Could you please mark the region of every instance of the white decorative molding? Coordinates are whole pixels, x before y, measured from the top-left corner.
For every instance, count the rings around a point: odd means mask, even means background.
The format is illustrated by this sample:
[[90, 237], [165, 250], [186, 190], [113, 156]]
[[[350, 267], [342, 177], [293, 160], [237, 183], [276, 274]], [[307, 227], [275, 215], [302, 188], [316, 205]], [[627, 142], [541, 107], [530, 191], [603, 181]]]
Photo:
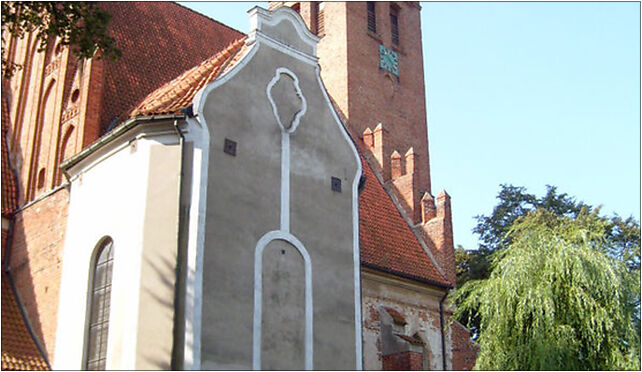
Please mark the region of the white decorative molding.
[[318, 64], [318, 58], [287, 45], [279, 41], [264, 34], [259, 32], [260, 33], [250, 34], [246, 42], [249, 46], [254, 43], [267, 45], [275, 49], [287, 54], [296, 59], [310, 65], [315, 66]]
[[359, 224], [359, 200], [358, 185], [363, 172], [361, 160], [356, 147], [339, 117], [332, 103], [321, 79], [320, 68], [317, 64], [316, 72], [317, 80], [327, 104], [331, 111], [336, 123], [347, 142], [355, 157], [358, 167], [357, 171], [353, 180], [352, 187], [353, 205], [352, 203], [353, 219], [353, 254], [354, 276], [355, 325], [355, 343], [356, 363], [355, 370], [363, 370], [362, 314], [361, 309], [361, 289], [360, 266]]
[[[237, 74], [246, 65], [247, 65], [259, 49], [260, 43], [255, 44], [249, 47], [249, 48], [236, 64], [232, 66], [229, 70], [225, 72], [220, 76], [197, 92], [192, 100], [193, 110], [199, 118], [203, 118], [203, 105], [210, 92], [224, 84]], [[201, 125], [200, 120], [197, 124]], [[250, 44], [246, 42], [246, 44]]]
[[269, 232], [262, 236], [257, 243], [255, 251], [254, 286], [254, 313], [253, 336], [253, 370], [261, 370], [262, 301], [262, 260], [264, 248], [271, 242], [275, 240], [282, 240], [294, 246], [302, 256], [304, 260], [305, 272], [305, 334], [304, 338], [305, 370], [313, 370], [313, 317], [312, 284], [311, 259], [307, 251], [301, 242], [294, 236], [287, 232], [278, 230]]
[[192, 179], [190, 183], [192, 187], [188, 221], [188, 229], [189, 233], [187, 245], [187, 255], [184, 328], [184, 351], [183, 370], [201, 370], [201, 339], [202, 317], [203, 269], [203, 258], [205, 242], [207, 199], [208, 171], [210, 138], [208, 126], [200, 123], [197, 118], [186, 118], [188, 129], [185, 133], [185, 139], [193, 142]]
[[316, 46], [320, 38], [309, 30], [300, 15], [289, 7], [281, 7], [272, 11], [267, 10], [258, 6], [256, 6], [247, 11], [250, 18], [250, 30], [248, 39], [252, 41], [255, 39], [257, 34], [262, 34], [263, 25], [271, 26], [275, 26], [283, 21], [289, 21], [295, 28], [300, 39], [312, 48], [311, 57], [316, 59]]
[[[298, 77], [287, 68], [281, 67], [276, 69], [275, 75], [266, 87], [267, 96], [271, 104], [282, 134], [281, 179], [281, 197], [280, 230], [269, 232], [259, 239], [255, 248], [254, 309], [253, 342], [253, 370], [261, 370], [262, 294], [262, 262], [263, 250], [271, 241], [278, 240], [286, 241], [295, 247], [303, 257], [305, 268], [305, 338], [304, 342], [305, 364], [305, 370], [313, 370], [313, 312], [311, 266], [311, 259], [303, 244], [293, 235], [289, 233], [290, 211], [290, 134], [296, 130], [300, 119], [305, 113], [307, 109], [307, 104], [299, 85]], [[271, 94], [271, 89], [280, 78], [280, 74], [286, 74], [293, 78], [297, 94], [302, 99], [302, 108], [296, 114], [290, 128], [286, 128], [281, 121], [278, 114], [278, 110]]]
[[[300, 122], [300, 118], [307, 112], [307, 102], [305, 97], [303, 94], [299, 84], [299, 80], [296, 74], [287, 68], [283, 67], [276, 68], [275, 74], [271, 81], [268, 84], [266, 88], [266, 93], [270, 102], [275, 117], [280, 127], [283, 132], [292, 133], [295, 131]], [[278, 109], [272, 95], [271, 91], [274, 86], [280, 79], [282, 74], [290, 76], [293, 80], [297, 96], [302, 100], [302, 108], [296, 113], [294, 118], [290, 127], [286, 128], [282, 122], [278, 113]]]

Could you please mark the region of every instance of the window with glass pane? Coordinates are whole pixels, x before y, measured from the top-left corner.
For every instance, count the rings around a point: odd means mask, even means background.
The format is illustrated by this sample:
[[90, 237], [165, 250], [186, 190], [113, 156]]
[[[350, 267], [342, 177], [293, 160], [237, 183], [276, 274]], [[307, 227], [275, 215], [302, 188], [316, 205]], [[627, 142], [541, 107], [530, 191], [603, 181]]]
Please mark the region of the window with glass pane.
[[113, 260], [113, 244], [112, 240], [108, 238], [99, 246], [93, 266], [93, 275], [90, 294], [91, 298], [89, 308], [89, 321], [86, 348], [86, 369], [91, 370], [105, 370], [106, 366], [107, 346], [110, 306]]

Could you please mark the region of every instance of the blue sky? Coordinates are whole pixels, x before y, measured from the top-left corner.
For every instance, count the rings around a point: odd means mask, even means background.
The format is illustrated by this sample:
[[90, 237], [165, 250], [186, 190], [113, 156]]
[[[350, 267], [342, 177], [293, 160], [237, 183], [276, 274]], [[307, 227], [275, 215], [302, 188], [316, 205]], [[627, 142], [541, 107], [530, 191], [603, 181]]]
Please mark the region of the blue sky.
[[[452, 198], [455, 243], [470, 249], [477, 248], [477, 236], [470, 232], [475, 225], [474, 215], [491, 213], [501, 183], [527, 187], [528, 191], [541, 196], [549, 184], [590, 205], [603, 205], [602, 214], [640, 217], [640, 3], [591, 2], [573, 3], [540, 2], [518, 3], [493, 2], [422, 3], [422, 30], [432, 185], [435, 194], [445, 188]], [[267, 8], [267, 3], [181, 3], [243, 32], [248, 32], [249, 23], [246, 11], [256, 4]]]

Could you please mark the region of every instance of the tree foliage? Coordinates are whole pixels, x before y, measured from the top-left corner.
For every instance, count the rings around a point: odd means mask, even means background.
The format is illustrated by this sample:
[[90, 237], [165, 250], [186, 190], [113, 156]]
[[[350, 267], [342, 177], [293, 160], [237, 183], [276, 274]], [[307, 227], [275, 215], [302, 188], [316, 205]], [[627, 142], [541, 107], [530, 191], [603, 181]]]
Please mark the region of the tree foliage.
[[118, 58], [122, 54], [115, 44], [115, 39], [108, 34], [107, 26], [110, 22], [111, 16], [106, 12], [97, 7], [97, 3], [89, 2], [2, 2], [2, 64], [3, 76], [9, 79], [16, 68], [20, 68], [21, 66], [6, 59], [5, 46], [5, 36], [22, 37], [29, 32], [35, 32], [36, 37], [40, 40], [39, 51], [45, 50], [58, 37], [62, 45], [71, 46], [74, 54], [81, 59], [92, 58], [99, 49], [102, 57]]
[[[576, 218], [583, 208], [590, 212], [600, 209], [579, 201], [565, 193], [558, 193], [557, 188], [549, 185], [545, 194], [541, 197], [528, 193], [525, 187], [502, 184], [497, 196], [498, 202], [490, 215], [476, 215], [477, 225], [472, 231], [479, 235], [480, 243], [478, 249], [456, 256], [457, 266], [462, 269], [458, 272], [458, 286], [463, 285], [467, 280], [488, 278], [490, 271], [491, 255], [495, 252], [499, 251], [511, 244], [512, 236], [506, 235], [517, 219], [538, 209], [546, 210], [557, 216], [564, 217]], [[616, 215], [611, 217], [598, 217], [607, 223], [605, 230], [605, 237], [608, 243], [606, 247], [608, 254], [626, 263], [628, 270], [640, 269], [640, 226], [638, 221], [631, 217], [624, 219]]]
[[540, 208], [517, 218], [508, 232], [509, 237], [507, 246], [492, 255], [490, 277], [485, 280], [470, 280], [454, 293], [458, 306], [455, 315], [476, 314], [480, 319], [479, 343], [481, 347], [476, 369], [582, 369], [640, 369], [639, 296], [639, 265], [635, 279], [623, 261], [607, 253], [613, 248], [608, 238], [611, 221], [598, 216], [598, 212], [583, 208], [574, 216], [561, 216], [554, 211]]

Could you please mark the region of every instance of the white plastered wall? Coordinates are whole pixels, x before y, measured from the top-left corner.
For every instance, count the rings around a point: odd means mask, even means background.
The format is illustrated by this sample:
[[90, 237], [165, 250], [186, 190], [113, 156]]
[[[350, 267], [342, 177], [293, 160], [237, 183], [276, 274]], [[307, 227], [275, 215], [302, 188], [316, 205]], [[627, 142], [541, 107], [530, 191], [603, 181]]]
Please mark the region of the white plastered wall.
[[132, 141], [117, 141], [101, 148], [73, 168], [70, 200], [60, 293], [54, 369], [83, 369], [83, 356], [86, 330], [88, 286], [92, 254], [100, 239], [107, 236], [113, 238], [114, 260], [106, 369], [137, 369], [137, 338], [141, 292], [141, 273], [146, 206], [149, 184], [150, 156], [152, 147], [164, 146], [169, 151], [176, 151], [178, 147], [177, 135], [171, 132], [166, 133], [150, 137], [140, 134]]

